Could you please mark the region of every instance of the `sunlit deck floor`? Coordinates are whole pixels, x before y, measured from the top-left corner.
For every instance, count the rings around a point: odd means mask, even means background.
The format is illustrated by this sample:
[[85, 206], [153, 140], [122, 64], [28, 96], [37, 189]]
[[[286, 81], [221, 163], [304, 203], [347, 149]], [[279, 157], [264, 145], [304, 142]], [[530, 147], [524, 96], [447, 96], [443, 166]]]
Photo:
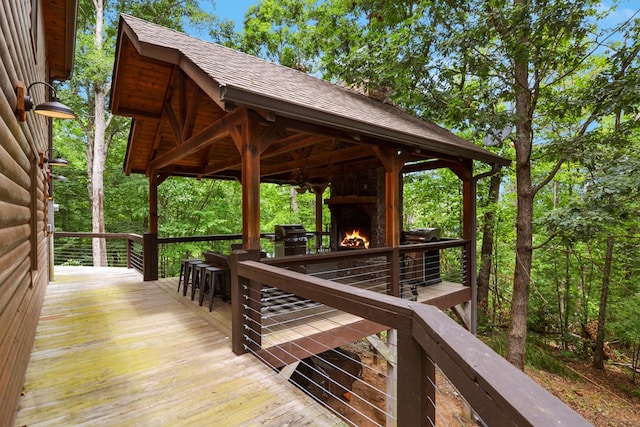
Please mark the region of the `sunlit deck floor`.
[[158, 426], [162, 425], [217, 426], [262, 425], [270, 426], [343, 425], [340, 421], [251, 355], [236, 356], [231, 352], [229, 304], [218, 303], [212, 313], [176, 292], [176, 278], [144, 283], [140, 275], [132, 270], [107, 268], [56, 267], [55, 280], [48, 286], [15, 425], [44, 426], [77, 425]]

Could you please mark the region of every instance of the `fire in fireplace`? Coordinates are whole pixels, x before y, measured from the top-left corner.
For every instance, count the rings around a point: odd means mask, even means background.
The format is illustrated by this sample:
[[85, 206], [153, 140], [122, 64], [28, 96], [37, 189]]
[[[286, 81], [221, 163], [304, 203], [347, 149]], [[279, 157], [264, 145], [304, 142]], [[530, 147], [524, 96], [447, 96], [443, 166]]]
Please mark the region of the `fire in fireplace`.
[[370, 243], [368, 237], [363, 234], [361, 234], [359, 230], [354, 229], [352, 232], [347, 232], [342, 240], [340, 244], [341, 247], [357, 249], [368, 249]]

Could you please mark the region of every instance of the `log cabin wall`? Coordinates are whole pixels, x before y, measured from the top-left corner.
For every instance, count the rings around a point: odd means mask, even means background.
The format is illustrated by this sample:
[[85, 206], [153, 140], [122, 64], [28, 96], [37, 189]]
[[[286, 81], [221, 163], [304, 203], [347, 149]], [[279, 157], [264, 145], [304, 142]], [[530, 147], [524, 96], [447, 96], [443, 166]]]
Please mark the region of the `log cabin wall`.
[[[41, 0], [13, 0], [0, 2], [0, 372], [0, 420], [7, 425], [13, 424], [48, 280], [48, 238], [46, 233], [48, 196], [46, 166], [41, 167], [40, 154], [47, 151], [50, 138], [49, 119], [29, 111], [24, 122], [19, 122], [15, 114], [16, 102], [16, 84], [20, 81], [27, 85], [36, 81], [48, 82], [49, 71], [46, 63], [43, 16]], [[44, 85], [37, 85], [30, 93], [39, 103], [45, 98]], [[37, 13], [32, 20], [32, 10]]]

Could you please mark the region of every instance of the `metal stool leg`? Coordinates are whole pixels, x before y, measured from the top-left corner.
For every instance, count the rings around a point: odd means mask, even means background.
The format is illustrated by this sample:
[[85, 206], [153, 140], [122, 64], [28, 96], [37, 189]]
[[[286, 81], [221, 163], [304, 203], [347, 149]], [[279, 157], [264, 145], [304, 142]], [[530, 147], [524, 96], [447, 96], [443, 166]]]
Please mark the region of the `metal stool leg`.
[[204, 269], [210, 265], [205, 262], [199, 261], [194, 264], [193, 271], [194, 271], [193, 276], [193, 280], [191, 294], [191, 300], [194, 301], [195, 297], [196, 290], [203, 287], [203, 281]]
[[190, 261], [188, 261], [185, 268], [185, 273], [183, 287], [183, 296], [187, 296], [187, 291], [189, 284], [190, 278], [192, 274], [193, 268], [193, 263]]
[[[199, 306], [203, 306], [204, 296], [206, 290], [210, 280], [211, 274], [211, 267], [207, 265], [201, 268], [203, 269], [200, 275], [201, 279], [200, 287], [199, 292]], [[212, 290], [211, 285], [209, 287], [210, 293]]]
[[215, 286], [217, 273], [215, 272], [210, 272], [211, 276], [210, 296], [209, 297], [209, 312], [211, 312], [213, 308], [214, 302]]

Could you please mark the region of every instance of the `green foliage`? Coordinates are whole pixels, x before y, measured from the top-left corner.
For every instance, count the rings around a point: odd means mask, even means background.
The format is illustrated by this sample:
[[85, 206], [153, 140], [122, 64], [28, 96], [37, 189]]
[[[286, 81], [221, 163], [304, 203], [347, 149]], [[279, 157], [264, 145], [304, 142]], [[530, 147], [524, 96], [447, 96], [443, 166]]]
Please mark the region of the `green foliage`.
[[[514, 112], [514, 98], [521, 88], [514, 84], [512, 68], [514, 60], [527, 57], [532, 108], [532, 174], [535, 197], [533, 232], [534, 258], [531, 271], [529, 329], [557, 338], [565, 352], [581, 349], [580, 330], [598, 314], [605, 236], [613, 234], [617, 242], [609, 308], [608, 338], [629, 353], [638, 343], [635, 309], [638, 303], [639, 247], [640, 136], [638, 114], [640, 102], [639, 27], [637, 20], [622, 27], [618, 37], [610, 37], [594, 25], [605, 12], [596, 1], [524, 3], [534, 13], [528, 14], [507, 1], [433, 2], [342, 0], [327, 2], [308, 0], [262, 1], [247, 12], [243, 34], [234, 32], [232, 23], [202, 13], [195, 0], [117, 0], [107, 4], [104, 45], [97, 50], [92, 36], [94, 1], [80, 1], [75, 77], [59, 93], [80, 115], [79, 121], [54, 121], [55, 153], [71, 161], [70, 168], [54, 170], [70, 179], [66, 182], [54, 182], [54, 196], [61, 209], [56, 215], [56, 229], [89, 232], [91, 211], [87, 198], [87, 148], [92, 142], [92, 87], [108, 87], [112, 72], [117, 12], [127, 12], [178, 30], [207, 31], [220, 42], [285, 65], [361, 88], [389, 88], [394, 102], [419, 116], [435, 121], [478, 143], [490, 130], [499, 130], [524, 118]], [[160, 236], [187, 236], [241, 232], [241, 195], [239, 183], [170, 178], [159, 187]], [[142, 176], [125, 176], [121, 171], [129, 126], [127, 119], [112, 118], [107, 134], [110, 142], [105, 172], [105, 221], [108, 232], [143, 232], [148, 230], [148, 181]], [[513, 283], [517, 197], [514, 170], [505, 170], [498, 204], [484, 203], [489, 179], [478, 181], [478, 219], [489, 209], [496, 213], [489, 320], [499, 329], [506, 320]], [[446, 170], [404, 176], [404, 228], [439, 227], [445, 237], [460, 237], [461, 189], [458, 177]], [[315, 197], [271, 184], [261, 186], [261, 232], [272, 232], [275, 224], [300, 223], [313, 230]], [[167, 260], [210, 249], [210, 244], [192, 243], [167, 248], [163, 256]], [[529, 363], [545, 367], [548, 346], [535, 344], [527, 348]], [[495, 150], [508, 157], [514, 157], [515, 131]], [[595, 50], [593, 33], [608, 43]], [[324, 205], [325, 228], [331, 216]], [[228, 251], [228, 242], [214, 250]], [[546, 350], [539, 356], [535, 345]], [[523, 33], [530, 37], [521, 43]]]
[[[541, 370], [568, 378], [575, 379], [578, 377], [574, 371], [567, 369], [563, 358], [557, 356], [555, 348], [550, 345], [540, 336], [534, 334], [530, 334], [526, 349], [526, 365]], [[482, 340], [497, 353], [504, 356], [506, 352], [506, 337], [502, 335], [493, 334], [495, 335], [481, 337]]]
[[442, 237], [461, 237], [461, 223], [462, 215], [461, 211], [462, 195], [461, 182], [457, 176], [447, 169], [411, 174], [404, 177], [404, 196], [403, 200], [404, 220], [404, 229], [436, 227], [440, 229]]

